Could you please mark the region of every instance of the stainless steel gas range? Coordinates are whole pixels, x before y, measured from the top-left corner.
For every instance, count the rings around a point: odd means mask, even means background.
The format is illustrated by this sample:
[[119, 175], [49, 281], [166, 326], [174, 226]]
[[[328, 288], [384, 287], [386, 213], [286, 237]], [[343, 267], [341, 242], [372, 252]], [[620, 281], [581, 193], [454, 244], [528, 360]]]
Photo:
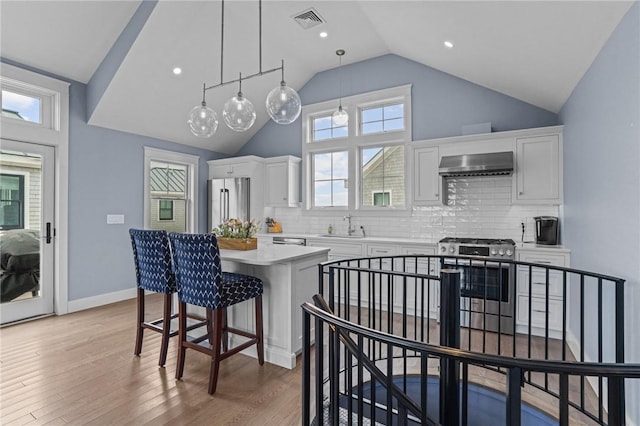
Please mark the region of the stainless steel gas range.
[[515, 241], [508, 239], [445, 238], [439, 241], [438, 250], [441, 255], [457, 256], [442, 259], [443, 267], [458, 269], [461, 273], [461, 325], [465, 327], [509, 334], [513, 334], [514, 329], [515, 279], [515, 268], [513, 264], [501, 261], [515, 259]]

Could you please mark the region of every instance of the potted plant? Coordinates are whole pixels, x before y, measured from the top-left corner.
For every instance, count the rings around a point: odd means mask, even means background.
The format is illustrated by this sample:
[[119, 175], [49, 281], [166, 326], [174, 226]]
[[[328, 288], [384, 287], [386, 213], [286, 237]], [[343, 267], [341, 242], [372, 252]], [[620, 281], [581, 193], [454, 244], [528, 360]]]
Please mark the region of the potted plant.
[[216, 235], [218, 243], [219, 249], [246, 250], [250, 250], [257, 249], [257, 240], [254, 236], [258, 229], [258, 222], [254, 219], [249, 221], [247, 220], [243, 221], [239, 219], [232, 218], [222, 223], [212, 230], [212, 233]]

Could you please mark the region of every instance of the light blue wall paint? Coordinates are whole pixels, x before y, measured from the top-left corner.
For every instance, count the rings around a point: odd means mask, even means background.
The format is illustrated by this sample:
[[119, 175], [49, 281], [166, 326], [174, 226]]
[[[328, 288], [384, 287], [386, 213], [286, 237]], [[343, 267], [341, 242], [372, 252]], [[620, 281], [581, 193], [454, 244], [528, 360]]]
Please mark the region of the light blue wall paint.
[[[607, 273], [626, 279], [626, 338], [627, 360], [640, 363], [640, 340], [637, 329], [640, 319], [640, 175], [640, 4], [636, 3], [629, 11], [603, 48], [560, 112], [560, 119], [564, 126], [564, 184], [563, 241], [572, 251], [572, 267]], [[640, 424], [640, 383], [636, 382], [628, 386], [627, 407], [636, 424]], [[578, 324], [577, 309], [572, 309], [572, 326]]]
[[88, 84], [87, 95], [87, 103], [86, 116], [88, 121], [94, 111], [107, 88], [136, 39], [156, 5], [158, 0], [143, 0], [134, 14], [91, 78]]
[[[418, 140], [461, 135], [462, 125], [491, 122], [493, 131], [502, 131], [556, 125], [558, 121], [557, 115], [513, 98], [399, 56], [391, 54], [356, 63], [316, 74], [299, 92], [303, 105], [339, 98], [340, 77], [342, 77], [343, 97], [412, 83], [413, 140]], [[289, 126], [279, 125], [270, 121], [239, 151], [238, 155], [256, 155], [265, 157], [289, 154], [301, 156], [301, 118]]]
[[[208, 175], [207, 161], [228, 156], [222, 154], [170, 142], [88, 125], [85, 121], [87, 85], [0, 58], [4, 62], [61, 80], [70, 82], [69, 141], [69, 237], [68, 285], [69, 301], [105, 294], [135, 287], [135, 276], [128, 228], [143, 226], [143, 168], [144, 156], [143, 147], [147, 146], [199, 156], [199, 232], [206, 232], [207, 222], [206, 213], [206, 182]], [[125, 225], [106, 225], [106, 214], [125, 214]]]

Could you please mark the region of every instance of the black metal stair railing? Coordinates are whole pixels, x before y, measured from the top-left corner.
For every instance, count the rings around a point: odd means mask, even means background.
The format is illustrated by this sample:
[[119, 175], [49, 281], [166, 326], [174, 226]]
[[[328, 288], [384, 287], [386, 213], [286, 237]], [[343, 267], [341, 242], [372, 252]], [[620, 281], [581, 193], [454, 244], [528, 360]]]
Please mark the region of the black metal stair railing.
[[[500, 424], [554, 424], [569, 424], [570, 419], [588, 423], [618, 425], [625, 424], [625, 380], [640, 378], [640, 364], [624, 364], [624, 279], [567, 268], [513, 261], [503, 261], [515, 274], [511, 297], [520, 296], [522, 303], [514, 303], [506, 333], [499, 318], [497, 330], [488, 330], [486, 317], [495, 313], [468, 313], [460, 304], [461, 281], [459, 271], [436, 271], [445, 259], [459, 264], [484, 262], [484, 269], [491, 267], [479, 258], [413, 255], [343, 260], [321, 264], [319, 270], [319, 294], [314, 298], [317, 305], [303, 304], [303, 424]], [[476, 407], [483, 398], [487, 401], [501, 400], [486, 423], [482, 423], [482, 414], [493, 402]], [[533, 298], [548, 309], [541, 315], [534, 310]], [[472, 314], [484, 318], [478, 325], [467, 321]], [[311, 362], [313, 355], [315, 364], [313, 388]], [[468, 317], [464, 327], [460, 327], [460, 318]]]

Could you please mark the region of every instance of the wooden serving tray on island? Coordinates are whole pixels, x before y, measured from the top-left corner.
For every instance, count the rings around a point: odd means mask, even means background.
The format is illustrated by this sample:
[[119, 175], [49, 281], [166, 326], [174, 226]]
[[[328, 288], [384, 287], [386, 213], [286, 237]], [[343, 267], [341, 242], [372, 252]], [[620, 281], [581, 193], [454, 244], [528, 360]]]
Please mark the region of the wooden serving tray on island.
[[253, 250], [257, 249], [257, 238], [249, 238], [245, 239], [241, 238], [235, 238], [217, 237], [219, 249], [240, 250]]

